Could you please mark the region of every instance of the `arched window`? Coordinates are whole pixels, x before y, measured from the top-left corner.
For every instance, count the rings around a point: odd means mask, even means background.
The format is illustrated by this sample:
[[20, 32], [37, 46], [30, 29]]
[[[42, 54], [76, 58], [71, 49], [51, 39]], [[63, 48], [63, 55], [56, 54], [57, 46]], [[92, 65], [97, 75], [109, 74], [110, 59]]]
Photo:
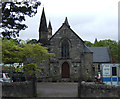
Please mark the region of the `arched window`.
[[68, 58], [69, 56], [69, 44], [67, 40], [63, 40], [61, 46], [61, 53], [62, 57]]

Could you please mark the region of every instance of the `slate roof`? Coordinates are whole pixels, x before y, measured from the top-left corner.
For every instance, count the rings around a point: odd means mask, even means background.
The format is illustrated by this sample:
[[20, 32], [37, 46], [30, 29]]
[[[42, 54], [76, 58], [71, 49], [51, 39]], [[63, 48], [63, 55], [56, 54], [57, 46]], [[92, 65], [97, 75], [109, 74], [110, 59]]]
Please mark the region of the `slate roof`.
[[93, 62], [99, 63], [97, 62], [104, 63], [111, 62], [111, 58], [110, 54], [109, 49], [108, 47], [88, 47], [90, 51], [91, 50], [93, 53]]
[[87, 53], [92, 52], [84, 43], [84, 52], [89, 52]]

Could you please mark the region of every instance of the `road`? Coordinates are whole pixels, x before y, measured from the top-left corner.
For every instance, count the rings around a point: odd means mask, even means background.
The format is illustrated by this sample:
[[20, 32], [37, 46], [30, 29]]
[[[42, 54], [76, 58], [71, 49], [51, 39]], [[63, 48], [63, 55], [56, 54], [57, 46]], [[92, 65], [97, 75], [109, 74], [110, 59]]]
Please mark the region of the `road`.
[[37, 83], [37, 92], [39, 97], [77, 97], [78, 95], [78, 83], [68, 82], [58, 82], [54, 83], [50, 82], [39, 82], [41, 83]]

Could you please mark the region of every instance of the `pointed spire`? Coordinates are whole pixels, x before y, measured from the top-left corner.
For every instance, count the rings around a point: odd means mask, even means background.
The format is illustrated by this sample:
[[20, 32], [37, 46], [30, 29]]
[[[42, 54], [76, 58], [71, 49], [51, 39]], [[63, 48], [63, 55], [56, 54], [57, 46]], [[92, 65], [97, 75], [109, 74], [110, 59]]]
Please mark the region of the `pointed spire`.
[[50, 21], [49, 20], [48, 29], [48, 38], [49, 40], [52, 36], [52, 26]]
[[66, 16], [64, 23], [65, 24], [70, 27], [70, 25], [69, 25], [67, 17]]
[[44, 6], [43, 8], [41, 18], [40, 23], [39, 32], [43, 31], [46, 32], [47, 32], [47, 25], [46, 18], [44, 10]]
[[97, 38], [95, 38], [95, 42], [94, 43], [98, 42], [97, 41]]
[[49, 20], [48, 29], [52, 29], [51, 22]]

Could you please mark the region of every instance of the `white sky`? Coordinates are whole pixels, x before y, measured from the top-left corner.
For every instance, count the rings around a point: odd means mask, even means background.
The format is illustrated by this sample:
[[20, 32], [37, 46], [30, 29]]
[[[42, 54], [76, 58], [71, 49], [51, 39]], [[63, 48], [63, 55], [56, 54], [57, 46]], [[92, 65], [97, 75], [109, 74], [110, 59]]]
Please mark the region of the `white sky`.
[[37, 39], [38, 41], [39, 33], [38, 31], [39, 27], [40, 19], [42, 11], [43, 6], [44, 6], [46, 18], [47, 20], [47, 24], [48, 24], [50, 19], [52, 26], [53, 30], [53, 34], [58, 30], [64, 21], [66, 16], [68, 19], [68, 21], [72, 29], [79, 35], [81, 39], [89, 41], [94, 42], [95, 38], [96, 38], [99, 40], [110, 39], [118, 41], [118, 1], [120, 0], [40, 0], [41, 2], [41, 4], [39, 8], [38, 7], [38, 12], [35, 16], [31, 18], [27, 18], [25, 22], [28, 26], [29, 27], [25, 30], [20, 32], [20, 38], [25, 40], [30, 39]]

